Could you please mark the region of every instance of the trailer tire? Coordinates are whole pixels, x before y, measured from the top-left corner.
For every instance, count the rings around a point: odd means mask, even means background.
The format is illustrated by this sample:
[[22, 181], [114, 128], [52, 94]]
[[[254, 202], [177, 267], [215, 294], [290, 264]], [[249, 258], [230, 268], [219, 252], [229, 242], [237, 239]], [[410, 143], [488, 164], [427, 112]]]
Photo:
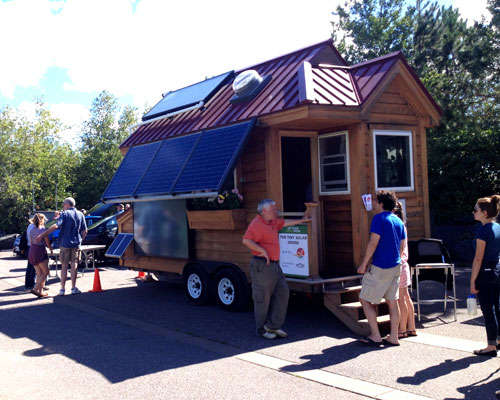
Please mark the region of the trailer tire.
[[214, 289], [213, 291], [219, 304], [224, 310], [231, 311], [237, 311], [243, 309], [248, 302], [247, 283], [240, 273], [231, 268], [224, 268], [216, 274], [214, 282]]
[[210, 275], [205, 271], [201, 265], [197, 264], [192, 264], [185, 267], [183, 273], [183, 284], [186, 297], [189, 302], [195, 305], [199, 305], [206, 304], [210, 300], [212, 293], [212, 280]]

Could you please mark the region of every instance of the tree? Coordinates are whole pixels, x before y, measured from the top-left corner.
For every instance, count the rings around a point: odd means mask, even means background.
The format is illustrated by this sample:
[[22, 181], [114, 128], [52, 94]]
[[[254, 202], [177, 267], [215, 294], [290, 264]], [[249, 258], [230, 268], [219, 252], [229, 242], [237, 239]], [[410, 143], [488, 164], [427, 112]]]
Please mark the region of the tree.
[[26, 216], [34, 209], [52, 209], [55, 205], [55, 187], [57, 182], [60, 199], [66, 195], [70, 179], [70, 165], [74, 156], [74, 151], [66, 144], [60, 144], [60, 121], [52, 117], [42, 100], [36, 100], [36, 116], [33, 121], [29, 121], [9, 108], [0, 109], [0, 219], [2, 223], [1, 229], [10, 232], [20, 232], [26, 223]]
[[436, 3], [417, 1], [416, 6], [405, 7], [403, 0], [350, 0], [336, 9], [338, 20], [333, 23], [335, 40], [341, 53], [346, 54], [348, 62], [355, 63], [397, 50], [403, 52], [433, 97], [444, 110], [439, 126], [428, 132], [429, 186], [431, 209], [435, 210], [438, 221], [444, 221], [470, 211], [471, 204], [476, 198], [499, 191], [500, 160], [497, 154], [500, 133], [498, 59], [499, 50], [498, 29], [499, 0], [489, 0], [490, 10], [493, 15], [492, 23], [481, 22], [469, 27], [456, 9], [441, 7]]
[[122, 155], [117, 147], [128, 137], [128, 128], [137, 121], [137, 109], [126, 105], [120, 113], [118, 101], [111, 93], [104, 91], [93, 101], [90, 113], [90, 118], [84, 123], [80, 137], [82, 144], [80, 151], [80, 161], [74, 168], [75, 178], [73, 189], [80, 207], [90, 208], [99, 201], [122, 159]]

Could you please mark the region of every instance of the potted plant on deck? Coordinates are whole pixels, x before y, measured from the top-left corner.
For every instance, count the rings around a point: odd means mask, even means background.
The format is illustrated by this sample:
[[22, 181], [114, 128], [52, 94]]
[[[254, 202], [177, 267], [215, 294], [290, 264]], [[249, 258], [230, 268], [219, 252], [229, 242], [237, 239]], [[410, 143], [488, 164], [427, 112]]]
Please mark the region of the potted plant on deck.
[[244, 229], [246, 226], [246, 214], [245, 210], [241, 208], [241, 203], [243, 199], [237, 188], [230, 191], [225, 191], [220, 193], [215, 197], [208, 197], [191, 199], [188, 205], [188, 211], [187, 211], [189, 226], [192, 229], [204, 229], [235, 230]]

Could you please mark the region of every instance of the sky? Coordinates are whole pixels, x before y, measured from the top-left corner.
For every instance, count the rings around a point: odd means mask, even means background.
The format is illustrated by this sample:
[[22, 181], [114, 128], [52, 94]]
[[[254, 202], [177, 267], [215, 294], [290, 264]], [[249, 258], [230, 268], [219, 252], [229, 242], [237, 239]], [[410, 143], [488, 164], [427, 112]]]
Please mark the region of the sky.
[[[342, 0], [254, 0], [245, 2], [236, 0], [193, 0], [183, 1], [161, 0], [0, 0], [0, 36], [1, 40], [0, 83], [0, 109], [6, 106], [20, 111], [28, 118], [32, 118], [35, 98], [42, 97], [52, 115], [60, 119], [67, 128], [62, 133], [63, 140], [75, 145], [81, 122], [87, 119], [92, 102], [102, 90], [107, 90], [117, 97], [121, 106], [133, 105], [143, 112], [146, 104], [151, 107], [159, 101], [162, 93], [178, 89], [230, 70], [238, 70], [298, 49], [329, 39], [331, 35], [332, 12]], [[486, 14], [486, 0], [439, 0], [440, 4], [457, 8], [470, 22]]]

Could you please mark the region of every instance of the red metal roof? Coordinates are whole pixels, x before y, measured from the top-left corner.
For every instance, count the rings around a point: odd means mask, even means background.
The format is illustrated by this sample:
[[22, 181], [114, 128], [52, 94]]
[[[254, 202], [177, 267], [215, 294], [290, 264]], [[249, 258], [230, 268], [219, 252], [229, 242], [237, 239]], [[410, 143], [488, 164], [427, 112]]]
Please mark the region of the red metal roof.
[[333, 105], [350, 107], [362, 105], [376, 88], [399, 59], [406, 65], [433, 104], [439, 108], [413, 71], [408, 65], [400, 52], [394, 53], [349, 67], [335, 48], [331, 40], [323, 42], [245, 69], [255, 69], [261, 76], [272, 75], [272, 80], [253, 100], [247, 103], [231, 104], [229, 100], [234, 95], [231, 83], [224, 86], [206, 103], [204, 108], [183, 113], [140, 126], [119, 147], [127, 147], [165, 139], [210, 128], [217, 127], [293, 108], [304, 103]]

